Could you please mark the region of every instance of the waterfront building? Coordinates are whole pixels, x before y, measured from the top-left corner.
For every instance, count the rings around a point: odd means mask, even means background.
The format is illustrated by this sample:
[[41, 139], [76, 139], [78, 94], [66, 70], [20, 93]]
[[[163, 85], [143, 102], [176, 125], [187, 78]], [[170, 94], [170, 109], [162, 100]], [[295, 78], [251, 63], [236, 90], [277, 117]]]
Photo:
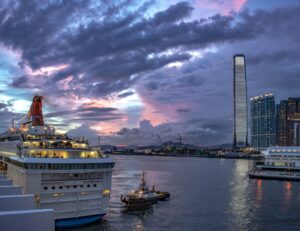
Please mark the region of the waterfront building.
[[264, 164], [262, 167], [266, 169], [266, 168], [276, 170], [280, 169], [282, 170], [287, 169], [292, 170], [290, 169], [296, 170], [300, 170], [300, 148], [295, 146], [283, 147], [285, 146], [275, 146], [277, 147], [272, 147], [268, 148], [264, 154], [265, 158]]
[[292, 98], [287, 99], [289, 100], [284, 100], [280, 101], [280, 103], [277, 107], [277, 144], [281, 146], [299, 146], [300, 144], [300, 98], [294, 98], [296, 97]]
[[276, 146], [276, 133], [275, 110], [275, 102], [273, 94], [267, 94], [258, 96], [251, 98], [251, 146], [258, 149], [265, 149], [272, 146]]
[[267, 149], [264, 153], [264, 163], [257, 165], [255, 170], [249, 173], [249, 177], [252, 178], [273, 179], [280, 180], [287, 180], [300, 181], [300, 147], [292, 146], [287, 147], [281, 146], [277, 146], [275, 147], [271, 147]]
[[234, 64], [233, 67], [233, 77], [234, 99], [234, 133], [233, 148], [239, 148], [246, 147], [248, 144], [248, 117], [247, 94], [247, 88], [246, 67], [245, 56], [242, 54], [238, 54], [233, 56], [233, 60]]

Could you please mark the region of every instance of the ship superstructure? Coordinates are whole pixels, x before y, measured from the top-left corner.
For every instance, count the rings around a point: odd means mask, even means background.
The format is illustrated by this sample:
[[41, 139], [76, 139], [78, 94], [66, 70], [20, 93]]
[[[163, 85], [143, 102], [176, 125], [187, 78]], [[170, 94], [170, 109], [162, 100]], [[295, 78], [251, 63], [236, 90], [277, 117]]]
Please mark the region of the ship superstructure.
[[76, 226], [92, 222], [99, 219], [107, 213], [111, 187], [111, 180], [114, 163], [112, 159], [107, 157], [102, 156], [99, 150], [92, 150], [86, 138], [71, 138], [66, 135], [56, 134], [55, 129], [51, 126], [45, 124], [42, 112], [42, 96], [35, 96], [25, 121], [17, 128], [13, 125], [8, 131], [0, 135], [0, 160], [5, 166], [7, 170], [7, 176], [16, 184], [21, 186], [23, 193], [35, 195], [36, 204], [38, 208], [54, 208], [56, 225], [60, 227], [65, 227]]

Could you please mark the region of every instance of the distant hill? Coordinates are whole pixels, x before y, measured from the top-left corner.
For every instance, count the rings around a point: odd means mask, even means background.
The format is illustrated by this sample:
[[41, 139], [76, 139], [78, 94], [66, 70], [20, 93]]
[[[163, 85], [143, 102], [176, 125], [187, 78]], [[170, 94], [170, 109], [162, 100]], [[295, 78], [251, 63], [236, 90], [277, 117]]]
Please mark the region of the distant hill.
[[231, 143], [227, 144], [229, 143], [225, 144], [221, 144], [212, 146], [205, 147], [207, 148], [212, 149], [231, 149], [232, 148], [232, 144]]

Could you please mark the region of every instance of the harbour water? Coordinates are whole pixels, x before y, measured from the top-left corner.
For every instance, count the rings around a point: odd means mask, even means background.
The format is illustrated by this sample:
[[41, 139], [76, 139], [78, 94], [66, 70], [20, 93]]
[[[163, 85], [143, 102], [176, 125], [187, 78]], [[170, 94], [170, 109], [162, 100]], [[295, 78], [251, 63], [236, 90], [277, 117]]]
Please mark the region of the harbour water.
[[[253, 168], [254, 162], [250, 160], [216, 159], [169, 157], [125, 156], [112, 156], [116, 162], [113, 174], [112, 191], [110, 202], [110, 211], [101, 222], [85, 227], [75, 229], [71, 231], [132, 231], [140, 231], [145, 230], [152, 231], [175, 230], [173, 231], [221, 230], [300, 230], [300, 182], [292, 182], [248, 179], [248, 172]], [[140, 182], [141, 170], [145, 170], [147, 174], [146, 178], [149, 185], [155, 184], [157, 189], [171, 192], [171, 201], [157, 203], [152, 209], [145, 212], [127, 213], [123, 211], [120, 195], [136, 188]]]

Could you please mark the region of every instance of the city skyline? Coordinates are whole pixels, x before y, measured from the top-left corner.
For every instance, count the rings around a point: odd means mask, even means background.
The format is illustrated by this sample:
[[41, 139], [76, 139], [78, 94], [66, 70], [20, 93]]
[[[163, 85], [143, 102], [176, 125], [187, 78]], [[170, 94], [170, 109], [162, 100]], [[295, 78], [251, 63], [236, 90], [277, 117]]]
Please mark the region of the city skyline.
[[300, 50], [298, 26], [300, 3], [294, 0], [261, 2], [257, 0], [240, 0], [206, 1], [159, 1], [155, 2], [141, 1], [126, 4], [122, 1], [111, 2], [107, 5], [95, 4], [91, 1], [80, 2], [70, 1], [52, 1], [48, 3], [36, 1], [5, 1], [0, 3], [0, 79], [0, 115], [4, 122], [0, 125], [1, 132], [6, 129], [12, 118], [19, 119], [26, 113], [34, 94], [45, 95], [45, 117], [46, 121], [71, 134], [92, 137], [101, 136], [101, 143], [144, 145], [157, 143], [156, 135], [160, 134], [163, 141], [175, 139], [180, 134], [187, 143], [206, 146], [232, 142], [233, 126], [232, 91], [232, 55], [242, 53], [247, 57], [248, 97], [271, 92], [280, 100], [299, 96], [297, 87], [300, 83], [299, 55], [295, 50]]

